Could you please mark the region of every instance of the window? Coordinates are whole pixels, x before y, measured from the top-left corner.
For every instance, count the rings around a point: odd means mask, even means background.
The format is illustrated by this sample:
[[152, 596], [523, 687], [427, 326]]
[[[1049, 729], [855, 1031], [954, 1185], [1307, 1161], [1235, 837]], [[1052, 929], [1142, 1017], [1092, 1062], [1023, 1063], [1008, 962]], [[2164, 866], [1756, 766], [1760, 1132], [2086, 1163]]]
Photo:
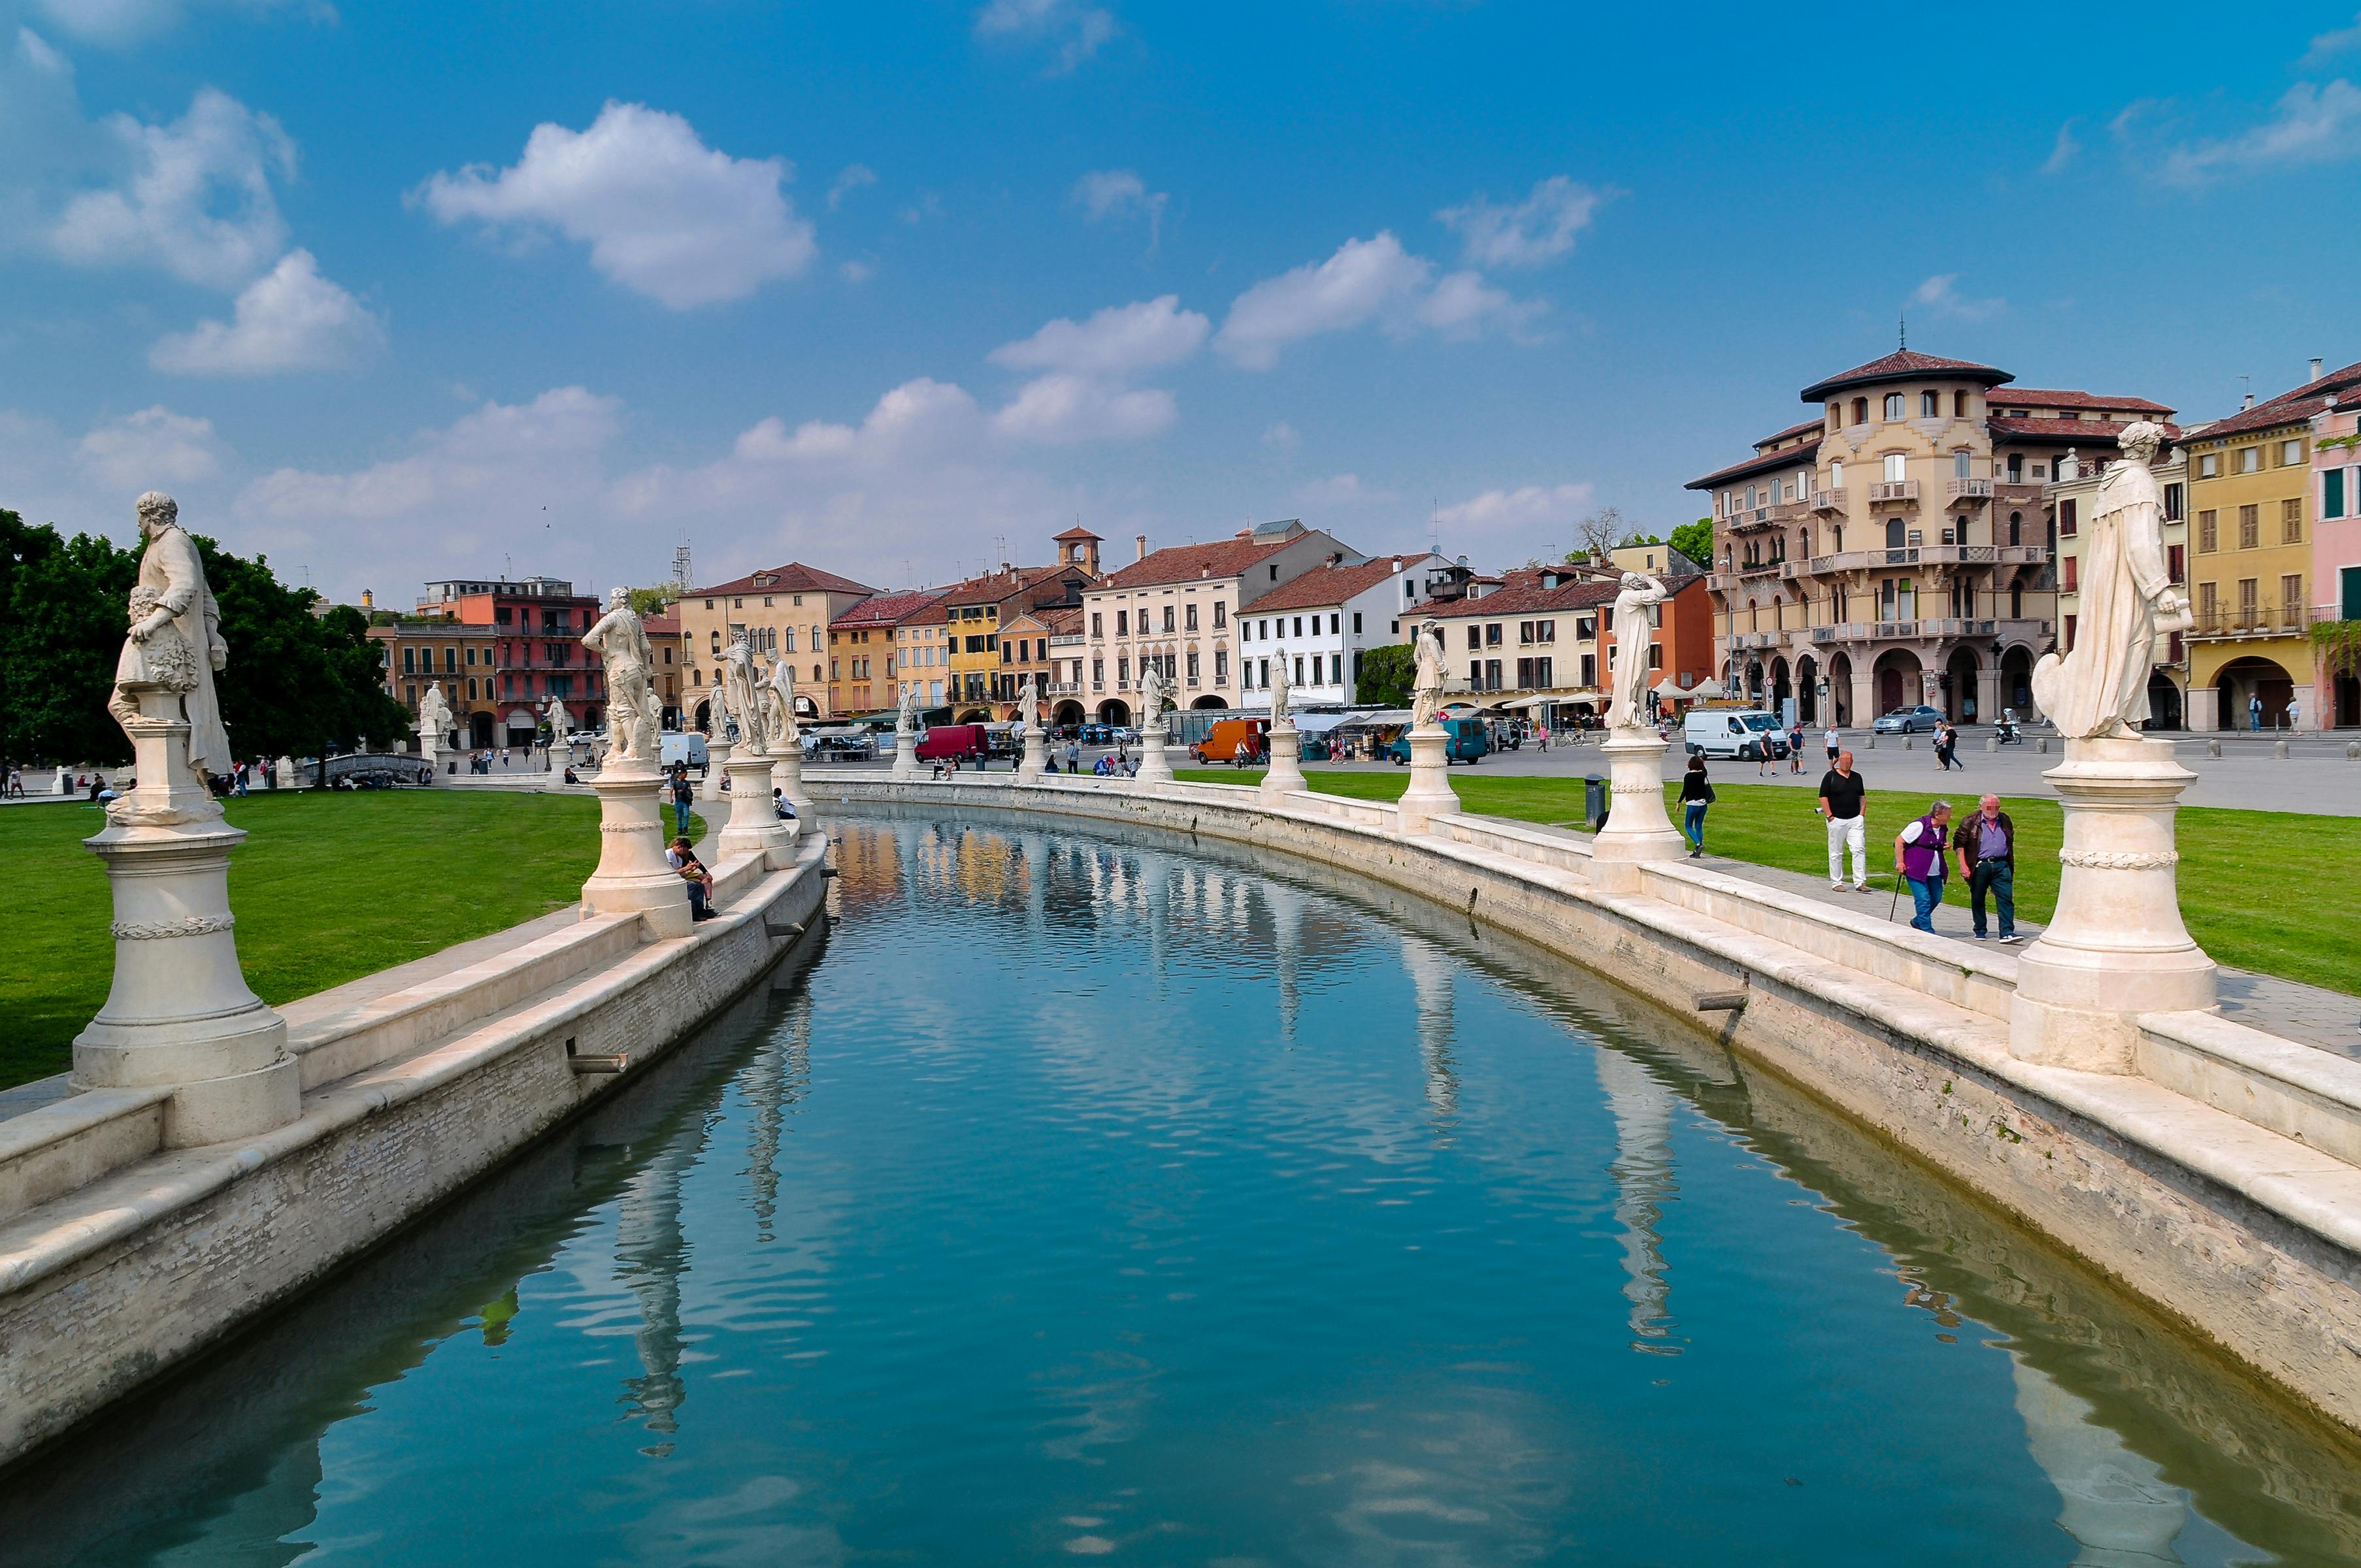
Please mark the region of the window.
[[2280, 579], [2282, 624], [2291, 629], [2301, 626], [2304, 603], [2303, 577], [2300, 575], [2285, 575]]
[[2163, 518], [2167, 522], [2182, 521], [2184, 515], [2184, 487], [2182, 483], [2176, 481], [2163, 486]]
[[1226, 682], [1228, 675], [1228, 656], [1225, 651], [1216, 650], [1213, 656], [1214, 680], [1217, 685]]
[[1896, 392], [1884, 395], [1883, 406], [1883, 420], [1888, 422], [1900, 421], [1905, 418], [1905, 399], [1904, 394]]
[[2322, 515], [2324, 519], [2338, 519], [2345, 516], [2345, 471], [2340, 467], [2323, 471]]
[[1966, 420], [1969, 416], [1969, 394], [1964, 391], [1956, 391], [1953, 395], [1953, 415], [1954, 419]]
[[1964, 447], [1954, 451], [1954, 477], [1960, 478], [1971, 477], [1971, 452]]
[[2210, 478], [2219, 477], [2220, 471], [2220, 454], [2216, 452], [2206, 452], [2198, 456], [2199, 472], [2198, 477]]
[[1090, 661], [1092, 686], [1094, 692], [1104, 690], [1104, 662], [1103, 658], [1094, 658]]
[[1329, 616], [1329, 630], [1332, 635], [1341, 635], [1341, 612], [1332, 612]]
[[2213, 629], [2218, 619], [2217, 584], [2209, 581], [2198, 584], [2198, 598], [2197, 620], [2201, 629]]
[[1906, 477], [1906, 455], [1900, 453], [1889, 453], [1883, 457], [1884, 482], [1896, 483], [1904, 481]]
[[2242, 579], [2239, 583], [2239, 626], [2250, 627], [2256, 624], [2259, 617], [2258, 579]]
[[1330, 676], [1330, 684], [1341, 685], [1343, 681], [1343, 657], [1341, 653], [1333, 653], [1329, 656]]
[[1857, 398], [1853, 399], [1851, 423], [1857, 425], [1866, 423], [1868, 420], [1868, 405], [1866, 398]]
[[1193, 650], [1185, 654], [1186, 679], [1191, 685], [1196, 685], [1200, 680], [1200, 654]]
[[1093, 611], [1090, 618], [1090, 630], [1092, 638], [1095, 640], [1104, 638], [1103, 620], [1101, 612]]
[[2067, 615], [2062, 618], [2063, 634], [2060, 646], [2064, 652], [2071, 652], [2074, 644], [2079, 619], [2077, 615]]
[[2186, 584], [2186, 545], [2175, 544], [2167, 546], [2169, 581], [2177, 586]]
[[1353, 633], [1357, 636], [1363, 632], [1363, 612], [1353, 612]]
[[2248, 446], [2236, 449], [2234, 454], [2234, 471], [2240, 474], [2259, 473], [2261, 465], [2261, 449], [2257, 446]]
[[1502, 623], [1487, 623], [1485, 627], [1485, 644], [1489, 647], [1501, 646], [1503, 629]]
[[1216, 630], [1224, 629], [1227, 625], [1225, 601], [1215, 601], [1213, 607], [1213, 626]]
[[1842, 488], [1844, 482], [1844, 466], [1841, 459], [1834, 459], [1830, 465], [1830, 488]]
[[1171, 605], [1162, 606], [1161, 621], [1161, 630], [1168, 634], [1175, 631], [1175, 609]]
[[2259, 541], [2258, 505], [2249, 504], [2239, 508], [2239, 535], [2238, 549], [2251, 549], [2257, 547]]
[[2279, 466], [2289, 466], [2300, 465], [2305, 460], [2302, 442], [2300, 438], [2282, 441], [2279, 447]]
[[2281, 544], [2294, 544], [2302, 543], [2302, 503], [2300, 498], [2282, 499], [2281, 506]]
[[1929, 419], [1939, 418], [1941, 411], [1940, 393], [1930, 390], [1922, 392], [1920, 400], [1920, 417]]
[[2198, 512], [2198, 552], [2202, 553], [2213, 553], [2218, 549], [2217, 513], [2212, 508]]
[[1199, 630], [1198, 606], [1193, 600], [1185, 606], [1185, 629], [1190, 631], [1195, 631]]
[[2078, 500], [2074, 498], [2065, 498], [2059, 502], [2059, 531], [2061, 537], [2075, 537], [2078, 532]]
[[1466, 630], [1466, 644], [1469, 649], [1480, 649], [1482, 644], [1480, 629], [1476, 623], [1470, 623]]
[[1578, 685], [1585, 689], [1595, 687], [1597, 681], [1597, 658], [1595, 654], [1587, 653], [1580, 655], [1580, 679]]
[[1117, 610], [1116, 615], [1116, 634], [1119, 638], [1128, 635], [1128, 610]]
[[1126, 656], [1117, 658], [1118, 690], [1127, 688], [1129, 678], [1129, 659]]
[[1543, 643], [1550, 643], [1554, 641], [1554, 620], [1543, 620], [1535, 623], [1535, 641]]
[[2069, 555], [2061, 561], [2061, 591], [2071, 593], [2079, 591], [2079, 557]]

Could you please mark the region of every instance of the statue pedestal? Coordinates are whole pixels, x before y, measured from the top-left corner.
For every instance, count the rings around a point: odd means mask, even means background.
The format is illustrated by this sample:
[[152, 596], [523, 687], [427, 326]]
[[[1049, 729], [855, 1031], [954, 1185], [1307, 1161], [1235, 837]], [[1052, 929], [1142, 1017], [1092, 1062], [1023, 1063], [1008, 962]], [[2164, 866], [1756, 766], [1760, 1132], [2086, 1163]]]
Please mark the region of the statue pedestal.
[[717, 858], [723, 860], [756, 853], [770, 855], [774, 865], [792, 847], [796, 825], [779, 820], [771, 795], [772, 759], [759, 751], [751, 756], [733, 756], [727, 763], [730, 781], [730, 815], [718, 839]]
[[1671, 822], [1664, 802], [1663, 760], [1671, 744], [1648, 729], [1616, 730], [1601, 748], [1609, 762], [1611, 801], [1608, 821], [1594, 838], [1592, 856], [1593, 878], [1598, 885], [1625, 891], [1637, 885], [1634, 867], [1641, 862], [1678, 859], [1686, 855], [1689, 845]]
[[1301, 741], [1298, 730], [1290, 721], [1271, 727], [1267, 735], [1270, 762], [1259, 786], [1265, 796], [1274, 796], [1290, 791], [1300, 791], [1309, 787], [1301, 765]]
[[1398, 803], [1400, 830], [1405, 837], [1425, 834], [1433, 815], [1456, 815], [1462, 808], [1448, 781], [1448, 733], [1438, 726], [1424, 726], [1411, 729], [1407, 736], [1411, 756], [1409, 786]]
[[655, 940], [688, 935], [692, 923], [686, 883], [664, 861], [666, 836], [661, 776], [650, 761], [616, 759], [588, 782], [601, 802], [601, 851], [598, 865], [582, 888], [582, 905], [586, 914], [637, 913]]
[[441, 749], [434, 738], [421, 737], [420, 754], [427, 772], [427, 782], [432, 784], [442, 773]]
[[734, 751], [734, 743], [727, 740], [709, 739], [707, 745], [707, 768], [699, 788], [699, 799], [704, 802], [719, 802], [723, 797], [722, 785], [728, 764]]
[[2068, 741], [2066, 762], [2045, 774], [2060, 795], [2064, 817], [2059, 893], [2050, 925], [2020, 958], [2011, 1023], [2011, 1052], [2024, 1060], [2084, 1070], [2125, 1073], [2134, 1071], [2139, 1013], [2204, 1010], [2215, 1005], [2215, 966], [2189, 936], [2178, 907], [2174, 817], [2178, 797], [2196, 775], [2176, 763], [2169, 741], [2118, 739]]
[[[799, 817], [808, 809], [808, 799], [803, 788], [803, 760], [799, 741], [789, 740], [785, 754], [771, 759], [770, 784], [781, 791], [787, 802], [796, 808]], [[763, 793], [768, 795], [767, 787]]]
[[1170, 782], [1173, 774], [1166, 751], [1167, 733], [1160, 725], [1154, 732], [1142, 731], [1137, 778], [1142, 782]]
[[172, 1148], [245, 1138], [292, 1123], [300, 1113], [299, 1064], [286, 1051], [285, 1022], [247, 987], [237, 956], [226, 886], [229, 855], [247, 835], [231, 827], [186, 760], [190, 729], [176, 693], [137, 692], [141, 715], [130, 721], [139, 785], [115, 803], [105, 828], [84, 842], [105, 864], [112, 895], [115, 963], [107, 1001], [73, 1044], [71, 1081], [77, 1090], [177, 1086], [164, 1112], [163, 1143]]
[[918, 761], [916, 755], [917, 736], [913, 730], [898, 729], [895, 733], [895, 750], [890, 776], [896, 781], [915, 779], [918, 774]]
[[275, 774], [276, 781], [275, 787], [282, 789], [294, 789], [302, 787], [295, 761], [290, 754], [279, 758]]
[[1030, 727], [1022, 732], [1023, 751], [1016, 772], [1019, 782], [1037, 781], [1045, 776], [1048, 756], [1046, 732], [1038, 727]]

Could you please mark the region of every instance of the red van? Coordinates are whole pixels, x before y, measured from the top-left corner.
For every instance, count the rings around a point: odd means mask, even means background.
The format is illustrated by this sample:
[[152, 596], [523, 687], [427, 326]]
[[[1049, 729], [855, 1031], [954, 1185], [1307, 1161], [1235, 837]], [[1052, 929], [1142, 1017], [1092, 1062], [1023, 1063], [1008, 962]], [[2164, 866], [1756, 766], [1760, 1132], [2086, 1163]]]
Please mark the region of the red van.
[[984, 726], [978, 724], [950, 724], [931, 726], [916, 745], [915, 754], [917, 759], [929, 762], [957, 759], [980, 762], [987, 755], [987, 740]]

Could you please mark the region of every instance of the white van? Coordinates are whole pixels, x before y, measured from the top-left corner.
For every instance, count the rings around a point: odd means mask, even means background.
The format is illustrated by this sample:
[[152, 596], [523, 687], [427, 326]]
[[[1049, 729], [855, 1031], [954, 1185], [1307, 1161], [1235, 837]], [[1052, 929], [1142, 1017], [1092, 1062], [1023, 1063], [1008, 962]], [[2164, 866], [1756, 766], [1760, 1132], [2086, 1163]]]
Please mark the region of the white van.
[[1707, 757], [1756, 760], [1767, 754], [1773, 759], [1785, 758], [1789, 751], [1786, 735], [1775, 715], [1761, 709], [1692, 708], [1684, 718], [1684, 737], [1690, 753]]
[[694, 731], [664, 732], [660, 738], [660, 765], [667, 770], [675, 762], [686, 762], [691, 769], [703, 770], [708, 762], [705, 736]]

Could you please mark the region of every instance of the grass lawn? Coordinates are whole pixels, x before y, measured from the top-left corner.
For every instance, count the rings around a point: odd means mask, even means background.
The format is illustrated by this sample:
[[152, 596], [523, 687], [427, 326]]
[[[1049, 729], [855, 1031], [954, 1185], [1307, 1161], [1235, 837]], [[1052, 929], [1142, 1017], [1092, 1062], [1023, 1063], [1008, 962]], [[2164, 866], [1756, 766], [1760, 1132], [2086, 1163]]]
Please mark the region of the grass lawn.
[[[2213, 808], [2184, 808], [2177, 815], [2182, 915], [2193, 937], [2219, 962], [2361, 995], [2361, 821], [2340, 817]], [[1811, 795], [1791, 788], [1717, 782], [1705, 838], [1711, 853], [1797, 872], [1825, 874], [1825, 837]], [[1585, 793], [1582, 779], [1499, 776], [1455, 768], [1450, 781], [1470, 813], [1579, 828]], [[2021, 836], [2015, 892], [2021, 917], [2048, 922], [2058, 891], [2061, 813], [2053, 798], [2003, 797]], [[1879, 886], [1892, 888], [1892, 837], [1934, 796], [1920, 791], [1903, 798], [1871, 796], [1868, 847]], [[1407, 770], [1309, 773], [1312, 788], [1341, 795], [1390, 801], [1407, 787]], [[1216, 783], [1254, 783], [1262, 775], [1254, 770], [1178, 770], [1180, 778]], [[1954, 872], [1946, 887], [1946, 904], [1966, 909], [1968, 890]], [[1677, 784], [1666, 786], [1668, 808], [1678, 826]], [[1970, 810], [1973, 797], [1962, 792], [1954, 804]]]
[[[598, 803], [590, 798], [490, 792], [263, 793], [226, 803], [229, 821], [251, 834], [234, 858], [228, 883], [246, 980], [268, 1003], [280, 1004], [537, 916], [575, 900], [598, 857]], [[112, 973], [111, 899], [102, 863], [79, 842], [104, 826], [96, 807], [49, 805], [0, 809], [0, 858], [13, 867], [8, 963], [0, 973], [0, 1088], [68, 1068], [71, 1040], [104, 1002]]]

